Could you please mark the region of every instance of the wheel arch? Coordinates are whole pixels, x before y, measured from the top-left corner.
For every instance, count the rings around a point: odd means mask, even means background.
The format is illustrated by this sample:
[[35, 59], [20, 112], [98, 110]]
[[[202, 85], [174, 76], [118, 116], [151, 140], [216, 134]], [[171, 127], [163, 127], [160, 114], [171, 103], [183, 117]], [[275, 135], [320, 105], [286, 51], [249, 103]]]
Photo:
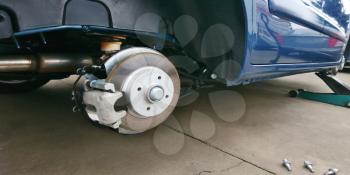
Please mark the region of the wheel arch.
[[[185, 15], [192, 16], [198, 24], [198, 30], [195, 36], [187, 43], [181, 45], [187, 56], [202, 63], [224, 80], [231, 81], [238, 77], [245, 62], [246, 52], [248, 45], [248, 29], [250, 25], [252, 5], [252, 0], [223, 0], [219, 2], [213, 1], [191, 0], [163, 1], [165, 0], [62, 0], [54, 6], [51, 1], [41, 0], [30, 0], [21, 3], [17, 2], [12, 3], [8, 0], [0, 3], [0, 5], [9, 5], [14, 12], [14, 16], [19, 16], [20, 20], [18, 21], [19, 31], [16, 36], [21, 36], [49, 32], [51, 27], [54, 31], [61, 30], [82, 30], [86, 31], [85, 25], [97, 26], [101, 25], [106, 28], [123, 29], [122, 30], [174, 35], [178, 39], [174, 26], [178, 19]], [[77, 5], [71, 6], [75, 2], [84, 5], [94, 3], [95, 10], [104, 9], [104, 17], [96, 18], [97, 19], [105, 18], [103, 24], [97, 23], [100, 21], [78, 21], [73, 22], [74, 26], [68, 26], [68, 24], [72, 24], [70, 14], [69, 8], [81, 8]], [[232, 47], [231, 44], [224, 33], [230, 30], [234, 36], [235, 42]], [[158, 15], [160, 20], [164, 20], [164, 25], [155, 25], [154, 16]], [[34, 8], [33, 15], [26, 14], [30, 12], [22, 9], [27, 5]], [[221, 49], [220, 47], [226, 47], [230, 48], [223, 53], [218, 55], [214, 53]], [[43, 16], [46, 10], [52, 10], [52, 13]], [[89, 8], [83, 9], [81, 14], [86, 14]], [[34, 19], [33, 16], [42, 16], [42, 19]], [[42, 3], [44, 8], [38, 8], [38, 3]], [[25, 21], [30, 21], [30, 23], [25, 23]], [[228, 28], [222, 27], [224, 24]], [[208, 32], [210, 37], [206, 37]], [[152, 15], [147, 16], [147, 14], [156, 14]], [[118, 30], [109, 31], [110, 33]]]

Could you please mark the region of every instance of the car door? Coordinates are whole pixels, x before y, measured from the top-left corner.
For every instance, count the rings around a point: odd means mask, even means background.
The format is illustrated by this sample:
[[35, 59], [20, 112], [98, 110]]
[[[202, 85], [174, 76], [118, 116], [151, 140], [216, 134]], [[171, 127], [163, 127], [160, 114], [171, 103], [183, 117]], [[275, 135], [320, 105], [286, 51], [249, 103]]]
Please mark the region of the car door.
[[257, 27], [257, 41], [253, 53], [252, 64], [285, 64], [308, 63], [314, 63], [335, 62], [339, 60], [347, 39], [349, 24], [349, 12], [350, 8], [349, 3], [350, 0], [286, 0], [282, 1], [278, 0], [257, 0], [257, 15], [256, 19]]

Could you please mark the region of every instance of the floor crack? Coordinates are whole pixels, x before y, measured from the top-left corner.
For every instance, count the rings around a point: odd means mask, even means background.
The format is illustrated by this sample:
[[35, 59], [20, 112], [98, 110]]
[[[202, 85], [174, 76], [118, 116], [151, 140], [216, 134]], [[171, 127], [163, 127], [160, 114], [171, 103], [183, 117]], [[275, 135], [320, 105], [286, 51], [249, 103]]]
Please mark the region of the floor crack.
[[[265, 171], [274, 175], [276, 175], [277, 174], [273, 172], [260, 166], [253, 163], [249, 161], [239, 157], [218, 147], [200, 139], [188, 134], [184, 132], [174, 128], [168, 125], [164, 124], [164, 126], [172, 130], [181, 134], [183, 134], [188, 137], [198, 141], [212, 148], [217, 150], [230, 156], [238, 159], [242, 161], [240, 164], [234, 166], [236, 166], [236, 167], [241, 165], [242, 163], [246, 163], [251, 165], [255, 167]], [[198, 174], [198, 175], [202, 175], [204, 173], [209, 173], [209, 174], [214, 172], [216, 171], [203, 171]], [[229, 167], [227, 171], [233, 168], [236, 168], [234, 167]], [[223, 170], [222, 172], [224, 172]]]

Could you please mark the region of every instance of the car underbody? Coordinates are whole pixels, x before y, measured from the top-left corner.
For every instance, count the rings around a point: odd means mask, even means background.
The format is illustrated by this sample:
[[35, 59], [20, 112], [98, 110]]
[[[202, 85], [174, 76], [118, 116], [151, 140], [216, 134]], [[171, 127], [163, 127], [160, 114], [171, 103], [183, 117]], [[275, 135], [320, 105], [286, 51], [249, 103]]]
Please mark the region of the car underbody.
[[[93, 121], [128, 134], [144, 132], [159, 125], [171, 114], [180, 98], [195, 89], [211, 84], [239, 85], [272, 78], [308, 72], [320, 72], [339, 68], [344, 59], [343, 53], [346, 45], [345, 32], [331, 32], [299, 26], [317, 44], [310, 43], [297, 47], [293, 46], [305, 37], [294, 36], [292, 31], [284, 36], [278, 35], [278, 30], [291, 31], [290, 22], [283, 19], [276, 20], [274, 15], [270, 14], [268, 1], [261, 0], [257, 3], [246, 0], [238, 1], [224, 0], [219, 3], [214, 1], [184, 0], [173, 1], [151, 0], [63, 0], [59, 1], [45, 0], [38, 1], [2, 0], [0, 4], [0, 92], [21, 92], [35, 89], [54, 79], [62, 79], [75, 74], [79, 77], [73, 88], [74, 111], [81, 111]], [[252, 16], [246, 12], [252, 9], [256, 5], [258, 20], [254, 26], [251, 21]], [[83, 78], [82, 88], [77, 84]], [[319, 58], [310, 61], [309, 57]], [[276, 30], [272, 26], [280, 26]]]

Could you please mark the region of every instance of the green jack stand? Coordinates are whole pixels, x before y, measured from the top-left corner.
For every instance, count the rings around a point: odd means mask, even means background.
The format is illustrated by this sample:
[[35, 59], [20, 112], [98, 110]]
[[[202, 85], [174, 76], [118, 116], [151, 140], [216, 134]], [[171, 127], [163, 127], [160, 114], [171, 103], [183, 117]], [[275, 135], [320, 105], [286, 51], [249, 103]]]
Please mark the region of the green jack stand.
[[293, 97], [297, 97], [310, 100], [315, 101], [321, 102], [338, 106], [345, 107], [349, 107], [350, 109], [350, 87], [349, 87], [334, 77], [327, 73], [323, 72], [319, 73], [316, 73], [317, 76], [323, 80], [334, 93], [318, 93], [310, 92], [303, 90], [294, 90], [289, 92], [289, 96]]

